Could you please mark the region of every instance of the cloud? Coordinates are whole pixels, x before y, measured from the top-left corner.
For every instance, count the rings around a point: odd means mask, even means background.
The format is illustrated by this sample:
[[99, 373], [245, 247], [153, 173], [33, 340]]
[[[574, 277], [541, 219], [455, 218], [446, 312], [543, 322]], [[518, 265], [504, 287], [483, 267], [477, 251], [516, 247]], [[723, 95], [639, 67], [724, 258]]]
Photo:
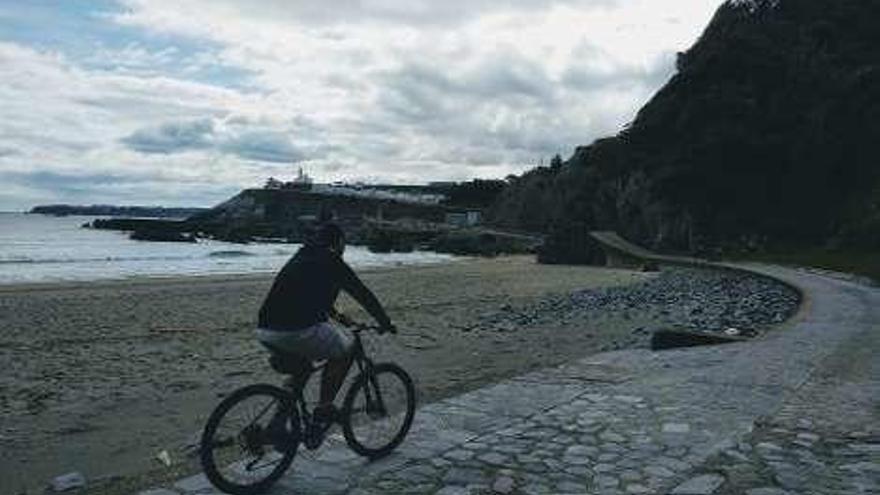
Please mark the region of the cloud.
[[165, 123], [156, 128], [142, 129], [136, 131], [130, 135], [121, 139], [123, 143], [133, 150], [143, 153], [175, 153], [192, 150], [209, 148], [211, 144], [211, 136], [214, 131], [213, 121], [209, 119], [201, 119], [193, 121]]
[[0, 147], [0, 158], [15, 156], [20, 154], [20, 151], [16, 149], [8, 147]]
[[14, 172], [6, 174], [6, 178], [12, 182], [22, 184], [41, 189], [54, 189], [66, 191], [79, 191], [96, 187], [117, 187], [125, 184], [156, 180], [160, 177], [156, 174], [146, 173], [127, 174], [117, 173], [88, 173], [44, 171], [33, 171], [31, 172]]
[[411, 60], [382, 75], [382, 92], [376, 100], [378, 115], [377, 133], [385, 133], [387, 128], [407, 128], [409, 146], [402, 156], [408, 159], [443, 162], [460, 167], [496, 168], [500, 165], [528, 166], [557, 153], [564, 153], [575, 143], [582, 143], [595, 136], [616, 132], [632, 115], [649, 88], [641, 82], [642, 70], [628, 66], [608, 71], [581, 71], [581, 75], [592, 74], [597, 80], [575, 80], [571, 75], [576, 63], [554, 72], [540, 62], [513, 51], [500, 50], [454, 64], [437, 63], [432, 65], [418, 60]]
[[17, 172], [5, 174], [6, 189], [16, 191], [17, 195], [28, 198], [31, 204], [20, 206], [0, 202], [0, 208], [7, 210], [28, 208], [37, 204], [59, 203], [82, 204], [104, 203], [126, 205], [163, 205], [204, 206], [216, 203], [217, 199], [231, 195], [238, 191], [237, 187], [231, 185], [199, 180], [171, 180], [160, 173], [143, 172], [139, 173], [94, 173], [39, 171], [32, 172]]
[[[673, 71], [672, 54], [690, 46], [721, 0], [684, 0], [664, 3], [651, 0], [514, 0], [508, 3], [491, 0], [342, 0], [333, 2], [268, 0], [253, 6], [236, 0], [124, 0], [119, 7], [76, 4], [51, 10], [54, 21], [22, 23], [0, 42], [0, 143], [16, 155], [0, 152], [0, 181], [16, 173], [47, 173], [19, 187], [21, 202], [42, 194], [52, 203], [51, 181], [58, 181], [58, 195], [69, 177], [118, 177], [119, 183], [81, 180], [79, 194], [89, 202], [108, 201], [122, 188], [164, 195], [171, 190], [194, 189], [181, 196], [208, 198], [195, 190], [215, 192], [261, 184], [268, 174], [284, 178], [282, 164], [299, 163], [320, 180], [357, 179], [409, 182], [501, 176], [522, 171], [551, 156], [619, 130]], [[0, 19], [0, 24], [20, 22], [25, 14]], [[57, 21], [76, 10], [76, 23]], [[45, 43], [38, 40], [77, 40], [73, 43]], [[87, 30], [99, 34], [95, 40], [80, 35]]]
[[524, 98], [531, 104], [543, 102], [554, 96], [554, 85], [541, 65], [514, 52], [489, 53], [467, 63], [444, 65], [431, 64], [420, 59], [409, 60], [381, 76], [383, 90], [381, 98], [387, 98], [383, 103], [395, 106], [394, 98], [399, 99], [401, 113], [421, 118], [430, 118], [432, 112], [442, 111], [445, 101], [453, 102], [445, 108], [458, 107], [453, 110], [458, 111], [470, 104], [472, 100], [506, 102]]
[[119, 141], [135, 152], [150, 154], [170, 154], [201, 150], [210, 150], [221, 153], [227, 153], [246, 160], [281, 163], [300, 162], [310, 157], [306, 152], [294, 146], [288, 134], [280, 130], [252, 128], [248, 119], [238, 116], [217, 122], [212, 119], [201, 119], [179, 122], [167, 122], [156, 127], [140, 129]]
[[[514, 13], [526, 16], [558, 6], [565, 6], [586, 10], [598, 10], [612, 8], [627, 0], [511, 0], [504, 2], [493, 0], [446, 0], [442, 2], [431, 0], [335, 0], [331, 2], [320, 0], [300, 0], [293, 2], [285, 0], [263, 0], [259, 9], [243, 8], [242, 2], [235, 0], [213, 0], [209, 2], [192, 1], [179, 8], [188, 13], [204, 12], [204, 8], [207, 4], [216, 12], [221, 12], [226, 16], [242, 16], [264, 21], [296, 22], [304, 25], [321, 27], [364, 23], [396, 26], [404, 24], [427, 28], [438, 27], [443, 28], [478, 17], [498, 13]], [[167, 11], [165, 3], [161, 9], [151, 10], [149, 15], [143, 15], [148, 5], [162, 0], [125, 0], [130, 10], [114, 16], [119, 23], [141, 25], [151, 21], [153, 27], [162, 27], [172, 30], [181, 23], [161, 13]], [[329, 36], [340, 36], [339, 32], [329, 32]]]
[[291, 142], [289, 137], [280, 132], [262, 131], [251, 131], [240, 135], [236, 136], [225, 142], [219, 147], [223, 150], [230, 152], [244, 159], [267, 162], [286, 163], [305, 161], [307, 157], [305, 153], [295, 147]]
[[[35, 49], [10, 42], [0, 42], [0, 107], [4, 110], [0, 123], [0, 143], [5, 151], [0, 158], [0, 179], [4, 184], [0, 210], [25, 210], [35, 203], [66, 201], [98, 202], [131, 201], [136, 197], [149, 200], [149, 189], [159, 198], [174, 190], [182, 193], [179, 199], [170, 198], [170, 205], [195, 196], [213, 204], [223, 198], [204, 193], [211, 190], [215, 194], [261, 182], [269, 171], [225, 158], [206, 155], [207, 150], [195, 149], [184, 157], [177, 153], [158, 153], [162, 145], [168, 146], [176, 142], [177, 148], [199, 148], [198, 128], [225, 115], [261, 115], [266, 121], [284, 119], [269, 108], [262, 112], [264, 96], [208, 84], [160, 76], [131, 75], [108, 70], [88, 69], [57, 52]], [[103, 181], [73, 181], [76, 177], [102, 174], [108, 177], [131, 178], [124, 186], [138, 195], [130, 197], [120, 194], [120, 186], [111, 186]], [[154, 153], [135, 152], [121, 141], [128, 136], [143, 149]], [[147, 170], [162, 179], [147, 180], [140, 174]], [[78, 193], [64, 188], [73, 183], [79, 186]], [[170, 121], [188, 125], [161, 127]], [[154, 133], [136, 133], [148, 129]], [[185, 185], [189, 192], [177, 186]]]

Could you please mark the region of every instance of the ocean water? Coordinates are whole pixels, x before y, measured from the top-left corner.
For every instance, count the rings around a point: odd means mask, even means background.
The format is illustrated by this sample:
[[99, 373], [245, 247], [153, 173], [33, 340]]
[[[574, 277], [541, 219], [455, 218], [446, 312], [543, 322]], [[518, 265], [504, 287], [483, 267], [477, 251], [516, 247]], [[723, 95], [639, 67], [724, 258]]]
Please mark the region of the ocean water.
[[[296, 244], [255, 243], [246, 245], [207, 240], [201, 240], [197, 243], [166, 243], [129, 240], [128, 233], [81, 228], [81, 225], [96, 218], [79, 216], [58, 217], [17, 213], [0, 213], [0, 284], [117, 279], [136, 277], [166, 277], [221, 274], [271, 273], [278, 271], [300, 246]], [[449, 255], [426, 252], [375, 254], [359, 246], [348, 246], [344, 258], [354, 268], [443, 263], [454, 259]]]

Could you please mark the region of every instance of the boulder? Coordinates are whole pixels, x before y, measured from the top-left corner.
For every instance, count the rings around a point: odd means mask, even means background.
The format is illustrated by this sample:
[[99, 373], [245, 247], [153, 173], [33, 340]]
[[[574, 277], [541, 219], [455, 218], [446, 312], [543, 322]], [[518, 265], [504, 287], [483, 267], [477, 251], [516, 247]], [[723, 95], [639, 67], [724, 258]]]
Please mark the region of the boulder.
[[195, 236], [189, 233], [178, 232], [174, 231], [153, 229], [134, 230], [130, 235], [130, 239], [137, 240], [160, 242], [180, 242], [193, 243], [197, 242]]

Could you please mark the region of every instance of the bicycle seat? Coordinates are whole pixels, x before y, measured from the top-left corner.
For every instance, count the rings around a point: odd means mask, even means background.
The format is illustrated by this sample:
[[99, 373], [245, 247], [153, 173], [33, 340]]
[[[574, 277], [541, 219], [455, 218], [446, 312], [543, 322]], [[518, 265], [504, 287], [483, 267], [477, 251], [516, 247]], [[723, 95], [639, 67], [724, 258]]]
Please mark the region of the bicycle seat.
[[300, 376], [309, 374], [315, 370], [310, 360], [304, 358], [263, 342], [262, 344], [270, 351], [269, 362], [270, 366], [278, 373]]

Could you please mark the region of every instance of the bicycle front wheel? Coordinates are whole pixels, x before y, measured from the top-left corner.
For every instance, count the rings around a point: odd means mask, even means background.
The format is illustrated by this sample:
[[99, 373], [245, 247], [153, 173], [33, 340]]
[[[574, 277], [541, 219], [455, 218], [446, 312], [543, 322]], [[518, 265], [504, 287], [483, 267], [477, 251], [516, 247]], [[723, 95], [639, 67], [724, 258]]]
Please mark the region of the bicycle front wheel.
[[411, 427], [415, 410], [415, 389], [411, 378], [401, 367], [390, 363], [383, 363], [373, 366], [371, 370], [358, 376], [349, 389], [344, 400], [342, 424], [344, 436], [349, 446], [358, 454], [374, 460], [388, 454], [401, 443]]
[[300, 424], [292, 396], [287, 391], [268, 384], [257, 384], [238, 389], [220, 403], [210, 416], [203, 432], [200, 448], [200, 459], [205, 475], [215, 487], [224, 492], [236, 495], [252, 495], [264, 492], [275, 483], [291, 464], [300, 441]]

